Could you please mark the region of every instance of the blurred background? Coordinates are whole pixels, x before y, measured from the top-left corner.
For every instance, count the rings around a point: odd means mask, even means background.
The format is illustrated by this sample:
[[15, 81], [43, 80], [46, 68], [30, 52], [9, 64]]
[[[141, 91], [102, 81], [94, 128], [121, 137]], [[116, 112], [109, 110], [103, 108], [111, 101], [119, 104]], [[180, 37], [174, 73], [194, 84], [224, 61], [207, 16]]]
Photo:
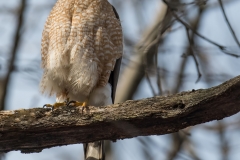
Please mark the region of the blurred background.
[[[116, 102], [122, 102], [128, 99], [140, 99], [160, 95], [166, 95], [189, 90], [215, 86], [240, 74], [240, 61], [238, 57], [240, 53], [240, 22], [239, 18], [240, 0], [166, 0], [164, 4], [163, 0], [109, 0], [119, 13], [124, 35], [124, 54], [117, 93]], [[13, 110], [23, 108], [41, 107], [43, 104], [55, 102], [55, 97], [45, 97], [39, 93], [39, 83], [42, 74], [40, 52], [41, 35], [45, 21], [56, 0], [9, 0], [0, 2], [0, 104], [1, 110]], [[107, 160], [207, 160], [240, 160], [240, 113], [228, 118], [187, 128], [177, 133], [166, 135], [139, 137], [112, 142], [108, 142], [106, 147], [107, 155]], [[32, 160], [45, 160], [49, 159], [58, 160], [70, 160], [83, 159], [83, 150], [81, 144], [45, 149], [42, 153], [22, 154], [18, 151], [14, 151], [0, 155], [0, 160], [15, 160], [19, 159]]]

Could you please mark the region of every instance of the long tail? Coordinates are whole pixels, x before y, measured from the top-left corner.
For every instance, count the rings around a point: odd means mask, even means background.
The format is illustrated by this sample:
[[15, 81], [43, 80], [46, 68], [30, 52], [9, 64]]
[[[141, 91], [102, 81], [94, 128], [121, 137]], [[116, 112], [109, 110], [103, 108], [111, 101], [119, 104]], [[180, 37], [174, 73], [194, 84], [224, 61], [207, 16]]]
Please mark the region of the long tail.
[[93, 142], [84, 144], [84, 148], [85, 160], [105, 160], [104, 147], [104, 141], [95, 141], [97, 142]]

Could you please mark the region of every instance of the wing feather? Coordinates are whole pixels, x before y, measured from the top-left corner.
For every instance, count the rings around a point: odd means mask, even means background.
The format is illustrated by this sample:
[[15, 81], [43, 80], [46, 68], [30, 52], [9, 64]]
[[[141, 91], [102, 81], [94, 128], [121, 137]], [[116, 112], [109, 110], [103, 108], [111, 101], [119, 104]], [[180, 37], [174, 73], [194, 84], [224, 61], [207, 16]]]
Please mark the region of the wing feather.
[[[113, 70], [110, 75], [109, 80], [110, 85], [111, 83], [112, 89], [112, 100], [114, 104], [116, 92], [118, 80], [119, 75], [120, 71], [121, 61], [122, 61], [122, 57], [118, 59], [117, 58], [114, 69]], [[115, 8], [114, 7], [113, 5], [112, 7], [115, 14], [116, 18], [120, 20], [119, 16]]]

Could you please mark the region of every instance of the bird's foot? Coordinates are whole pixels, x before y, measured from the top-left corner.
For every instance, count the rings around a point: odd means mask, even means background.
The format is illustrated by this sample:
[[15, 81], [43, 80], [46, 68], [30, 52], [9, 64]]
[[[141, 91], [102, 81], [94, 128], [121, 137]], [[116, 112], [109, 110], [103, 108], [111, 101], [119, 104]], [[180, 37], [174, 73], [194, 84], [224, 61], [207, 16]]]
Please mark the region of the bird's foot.
[[81, 106], [82, 108], [82, 114], [84, 110], [87, 106], [87, 101], [82, 102], [76, 101], [69, 101], [67, 104], [67, 106], [73, 106], [77, 107]]
[[52, 110], [62, 106], [67, 106], [69, 102], [69, 100], [67, 97], [66, 101], [62, 102], [61, 103], [57, 102], [53, 104], [46, 104], [42, 107], [45, 108], [51, 108]]
[[50, 104], [46, 104], [42, 107], [45, 108], [51, 108], [52, 110], [57, 108], [61, 106], [66, 106], [66, 103], [64, 102], [62, 103], [58, 103]]

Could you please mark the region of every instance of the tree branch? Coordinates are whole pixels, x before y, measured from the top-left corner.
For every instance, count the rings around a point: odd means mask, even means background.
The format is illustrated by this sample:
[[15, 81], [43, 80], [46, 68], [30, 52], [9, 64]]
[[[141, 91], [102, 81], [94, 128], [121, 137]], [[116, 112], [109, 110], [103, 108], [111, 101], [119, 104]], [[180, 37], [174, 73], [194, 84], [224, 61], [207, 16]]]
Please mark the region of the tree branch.
[[232, 35], [234, 39], [239, 47], [240, 49], [240, 43], [235, 33], [235, 32], [232, 27], [227, 17], [225, 10], [223, 6], [223, 4], [222, 0], [218, 0], [220, 5], [220, 7], [221, 9], [225, 20]]
[[104, 139], [111, 140], [130, 138], [138, 136], [157, 135], [161, 135], [176, 132], [184, 128], [194, 125], [214, 120], [219, 120], [232, 115], [240, 111], [240, 75], [216, 87], [185, 92], [167, 96], [161, 96], [138, 100], [130, 100], [125, 102], [103, 107], [96, 107], [90, 106], [82, 112], [82, 108], [70, 106], [68, 107], [61, 107], [52, 111], [49, 109], [38, 108], [17, 110], [13, 111], [0, 111], [0, 152], [5, 152], [15, 150], [20, 150], [25, 153], [36, 152], [40, 152], [42, 149], [57, 146], [95, 141]]
[[[159, 43], [158, 43], [160, 39], [162, 34], [164, 33], [171, 23], [171, 18], [166, 6], [162, 4], [161, 8], [161, 12], [159, 12], [154, 22], [148, 29], [144, 29], [146, 30], [143, 35], [140, 41], [134, 48], [135, 52], [133, 55], [134, 62], [132, 60], [124, 70], [120, 78], [117, 91], [116, 96], [115, 102], [123, 102], [129, 99], [132, 99], [133, 96], [144, 76], [145, 76], [144, 71], [146, 69], [144, 63], [145, 61], [145, 64], [152, 64], [152, 61], [155, 54], [156, 49], [159, 45]], [[120, 79], [122, 78], [124, 79], [124, 77], [128, 77], [128, 81]]]
[[197, 31], [192, 28], [188, 23], [184, 22], [184, 20], [183, 20], [176, 14], [174, 10], [175, 10], [170, 4], [170, 3], [165, 0], [161, 0], [169, 7], [172, 14], [176, 19], [179, 22], [183, 25], [188, 29], [192, 31], [195, 34], [206, 41], [218, 47], [222, 52], [231, 56], [233, 56], [237, 58], [240, 57], [239, 55], [231, 53], [227, 51], [227, 47], [219, 44], [202, 35]]
[[10, 54], [10, 58], [8, 66], [8, 70], [6, 76], [3, 81], [2, 86], [2, 87], [0, 85], [1, 90], [0, 105], [0, 110], [4, 110], [5, 108], [6, 98], [8, 94], [9, 90], [8, 89], [10, 82], [11, 78], [11, 74], [14, 69], [14, 64], [16, 57], [17, 52], [20, 44], [21, 32], [21, 31], [23, 24], [24, 18], [24, 14], [26, 7], [26, 0], [21, 0], [20, 7], [18, 12], [19, 16], [17, 25], [16, 32], [14, 36], [14, 41], [12, 49]]

